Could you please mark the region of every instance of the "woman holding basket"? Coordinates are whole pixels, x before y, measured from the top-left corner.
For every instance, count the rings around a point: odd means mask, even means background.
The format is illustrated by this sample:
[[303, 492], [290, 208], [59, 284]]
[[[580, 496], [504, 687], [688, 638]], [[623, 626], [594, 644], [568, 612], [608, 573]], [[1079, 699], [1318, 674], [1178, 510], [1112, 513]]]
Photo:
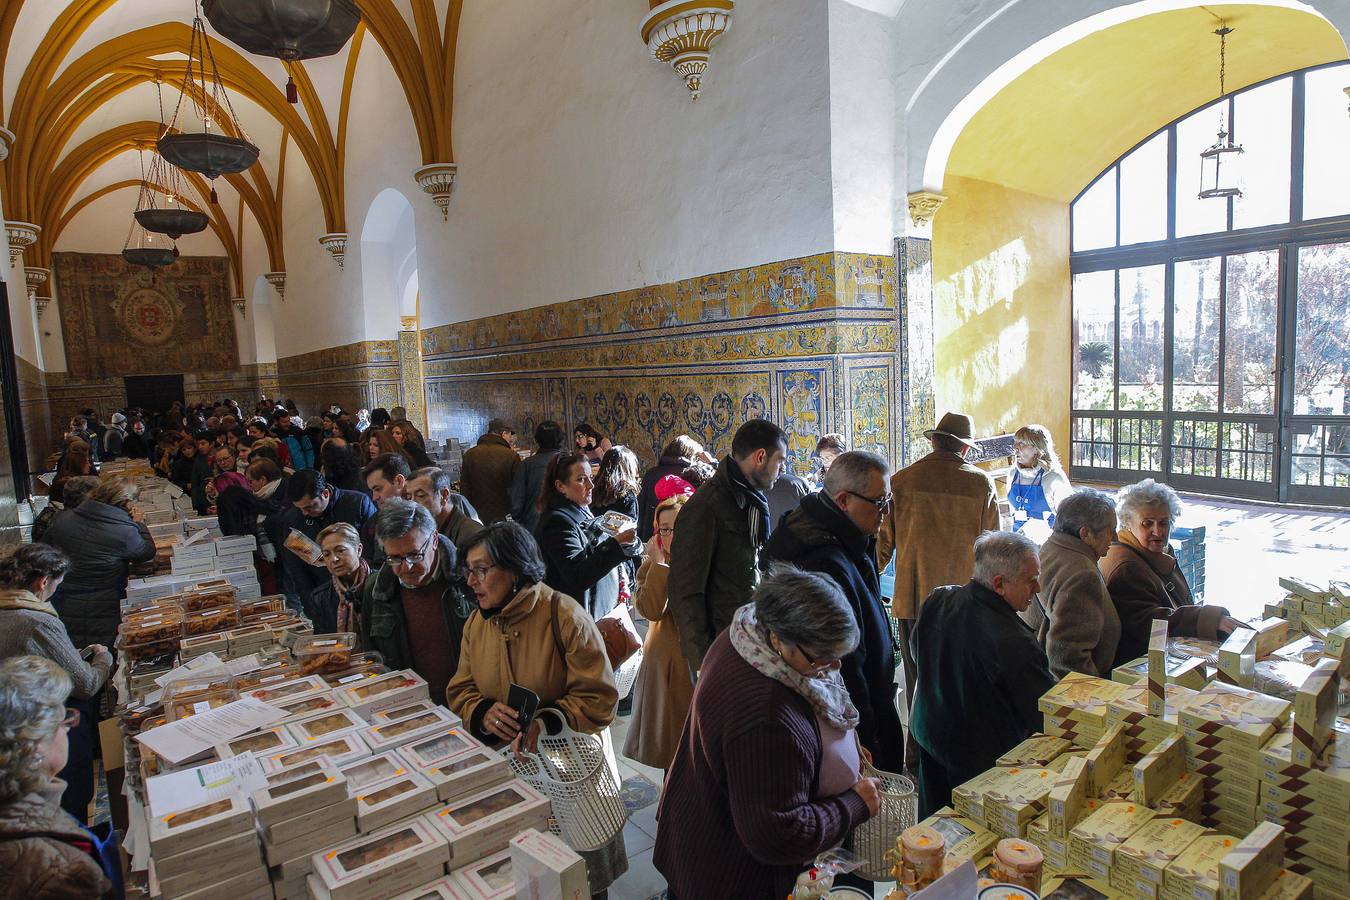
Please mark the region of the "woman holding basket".
[[[535, 540], [521, 525], [508, 521], [492, 524], [465, 547], [465, 570], [478, 607], [465, 624], [459, 666], [447, 689], [447, 706], [467, 724], [472, 735], [494, 747], [510, 744], [515, 751], [535, 751], [544, 719], [538, 717], [522, 726], [508, 700], [513, 683], [538, 695], [540, 709], [555, 709], [573, 730], [587, 734], [600, 734], [612, 721], [618, 698], [613, 674], [599, 630], [587, 612], [576, 601], [543, 583], [546, 568]], [[604, 896], [609, 885], [628, 869], [621, 830], [607, 846], [583, 853], [593, 896]]]

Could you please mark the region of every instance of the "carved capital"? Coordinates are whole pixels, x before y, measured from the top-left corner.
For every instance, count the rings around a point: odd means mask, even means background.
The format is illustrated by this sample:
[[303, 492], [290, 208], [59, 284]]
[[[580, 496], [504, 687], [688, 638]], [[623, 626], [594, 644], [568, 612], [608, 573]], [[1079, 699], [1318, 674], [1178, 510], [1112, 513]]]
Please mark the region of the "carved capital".
[[908, 194], [908, 206], [909, 216], [916, 226], [922, 227], [928, 225], [947, 198], [946, 195], [931, 191], [918, 191]]

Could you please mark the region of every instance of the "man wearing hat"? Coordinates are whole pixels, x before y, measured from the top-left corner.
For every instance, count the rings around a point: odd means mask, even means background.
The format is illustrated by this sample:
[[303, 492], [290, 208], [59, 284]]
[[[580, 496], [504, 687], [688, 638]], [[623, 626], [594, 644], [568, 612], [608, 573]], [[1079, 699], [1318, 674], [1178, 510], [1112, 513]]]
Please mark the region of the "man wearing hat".
[[[981, 533], [1000, 529], [1000, 523], [994, 483], [985, 472], [965, 462], [965, 457], [973, 447], [973, 421], [969, 415], [948, 412], [933, 429], [925, 431], [933, 451], [893, 474], [890, 483], [893, 502], [881, 525], [877, 546], [878, 570], [884, 570], [895, 554], [895, 583], [891, 614], [899, 621], [907, 703], [913, 700], [916, 676], [909, 639], [922, 602], [937, 586], [968, 583], [974, 568], [974, 541]], [[912, 769], [914, 761], [907, 747], [907, 758]]]
[[502, 418], [492, 418], [486, 431], [478, 440], [476, 446], [464, 452], [460, 477], [460, 492], [479, 513], [483, 524], [491, 524], [505, 519], [511, 512], [510, 490], [516, 470], [521, 464], [520, 456], [512, 446], [515, 436], [514, 428]]

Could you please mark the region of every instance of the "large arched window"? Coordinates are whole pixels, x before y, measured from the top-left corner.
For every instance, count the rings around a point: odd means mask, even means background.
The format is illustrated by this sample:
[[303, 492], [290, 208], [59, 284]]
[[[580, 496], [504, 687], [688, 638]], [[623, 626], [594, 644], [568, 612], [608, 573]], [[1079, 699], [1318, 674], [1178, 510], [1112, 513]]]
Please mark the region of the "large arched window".
[[[1169, 124], [1141, 142], [1092, 182], [1072, 205], [1073, 344], [1071, 464], [1075, 477], [1121, 483], [1152, 475], [1189, 490], [1273, 500], [1350, 504], [1350, 123], [1344, 90], [1350, 83], [1350, 64], [1340, 63], [1284, 75], [1244, 89]], [[1200, 198], [1200, 152], [1214, 142], [1221, 115], [1245, 150], [1238, 162], [1240, 197]]]

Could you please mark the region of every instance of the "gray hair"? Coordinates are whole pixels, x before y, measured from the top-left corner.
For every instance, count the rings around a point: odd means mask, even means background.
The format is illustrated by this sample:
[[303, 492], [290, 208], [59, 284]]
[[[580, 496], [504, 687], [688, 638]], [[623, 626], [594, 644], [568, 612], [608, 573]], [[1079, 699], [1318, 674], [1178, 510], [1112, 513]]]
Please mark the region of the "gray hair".
[[48, 658], [35, 656], [17, 656], [0, 663], [0, 805], [7, 805], [41, 788], [46, 780], [41, 770], [43, 761], [39, 745], [56, 734], [65, 715], [65, 700], [72, 688], [71, 678], [66, 671]]
[[427, 478], [433, 492], [450, 489], [452, 484], [449, 474], [443, 469], [437, 466], [426, 466], [413, 471], [407, 480], [411, 481], [421, 478]]
[[975, 565], [973, 579], [992, 590], [994, 577], [1014, 578], [1020, 575], [1027, 560], [1038, 558], [1038, 547], [1032, 540], [1021, 534], [997, 531], [989, 531], [980, 535], [974, 543]]
[[414, 530], [419, 531], [425, 536], [436, 532], [436, 524], [429, 511], [421, 505], [407, 499], [394, 497], [385, 500], [378, 511], [376, 518], [376, 536], [381, 542], [404, 537]]
[[824, 576], [799, 570], [789, 565], [779, 564], [772, 567], [769, 574], [756, 589], [751, 598], [760, 627], [778, 636], [780, 640], [802, 648], [812, 657], [838, 659], [844, 657], [855, 648], [859, 640], [859, 632], [851, 607], [836, 583]]
[[1056, 519], [1055, 530], [1078, 538], [1081, 528], [1087, 528], [1092, 534], [1099, 534], [1108, 529], [1114, 530], [1116, 526], [1116, 505], [1113, 499], [1105, 493], [1091, 489], [1084, 489], [1070, 495], [1060, 502], [1055, 512]]
[[1166, 507], [1173, 520], [1180, 516], [1182, 510], [1180, 500], [1176, 492], [1166, 484], [1147, 478], [1137, 483], [1125, 486], [1117, 492], [1117, 513], [1121, 523], [1127, 527], [1136, 522], [1142, 509], [1157, 506]]
[[88, 494], [102, 482], [98, 476], [72, 476], [65, 482], [63, 492], [63, 507], [72, 509], [80, 505]]
[[875, 452], [854, 450], [842, 453], [836, 458], [826, 474], [824, 484], [826, 492], [832, 496], [840, 491], [861, 492], [867, 491], [872, 473], [880, 473], [884, 481], [889, 474], [889, 465], [885, 458]]

